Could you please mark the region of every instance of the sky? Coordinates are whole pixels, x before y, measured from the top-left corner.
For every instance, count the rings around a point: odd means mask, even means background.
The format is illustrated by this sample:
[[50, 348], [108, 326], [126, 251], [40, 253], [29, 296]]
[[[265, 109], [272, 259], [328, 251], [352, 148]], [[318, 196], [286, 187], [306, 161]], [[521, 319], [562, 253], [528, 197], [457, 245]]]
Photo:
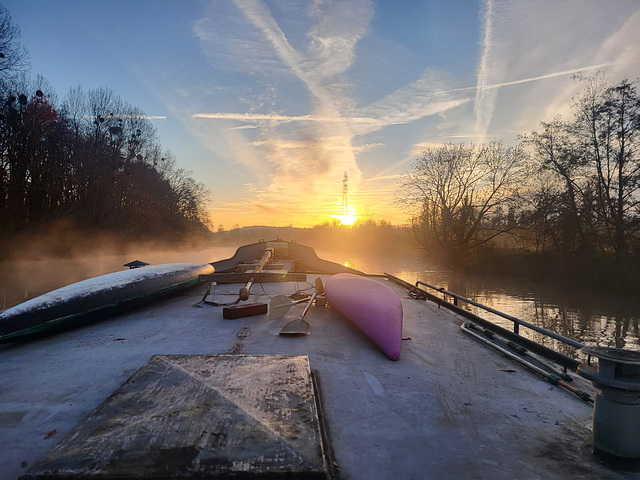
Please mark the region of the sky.
[[309, 227], [340, 215], [343, 192], [343, 175], [347, 172], [347, 196], [350, 216], [406, 224], [409, 216], [394, 200], [401, 194], [399, 182], [423, 149], [448, 143], [498, 141], [513, 144], [519, 135], [560, 114], [569, 117], [571, 100], [582, 87], [573, 77], [579, 72], [587, 76], [602, 70], [611, 83], [640, 77], [640, 0], [543, 0], [533, 1], [463, 0], [112, 0], [105, 2], [78, 0], [0, 0], [21, 30], [21, 43], [29, 50], [32, 75], [43, 75], [61, 100], [73, 86], [87, 90], [106, 86], [151, 117], [162, 145], [176, 154], [177, 162], [211, 190], [210, 215], [215, 227], [263, 225]]

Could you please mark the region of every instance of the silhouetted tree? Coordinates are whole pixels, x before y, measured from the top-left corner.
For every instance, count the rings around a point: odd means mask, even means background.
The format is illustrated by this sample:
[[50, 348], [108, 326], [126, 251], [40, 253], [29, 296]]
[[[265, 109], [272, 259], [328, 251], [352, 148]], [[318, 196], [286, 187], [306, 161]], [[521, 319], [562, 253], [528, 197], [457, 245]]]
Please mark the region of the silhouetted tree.
[[[208, 219], [206, 206], [210, 192], [186, 171], [175, 166], [175, 157], [160, 146], [153, 126], [142, 111], [123, 101], [109, 89], [103, 88], [83, 93], [80, 88], [72, 89], [60, 108], [56, 107], [53, 94], [44, 93], [50, 90], [40, 77], [35, 84], [12, 82], [12, 90], [0, 92], [0, 219], [6, 227], [4, 232], [20, 230], [28, 225], [53, 221], [57, 218], [71, 219], [76, 226], [89, 229], [125, 231], [137, 236], [207, 229]], [[35, 92], [32, 96], [21, 92]]]
[[499, 235], [515, 228], [515, 223], [492, 222], [492, 217], [496, 215], [501, 207], [509, 207], [515, 200], [524, 177], [524, 155], [520, 147], [506, 147], [501, 143], [496, 142], [485, 145], [448, 144], [441, 147], [425, 149], [414, 161], [411, 172], [404, 176], [400, 201], [413, 213], [412, 222], [416, 238], [423, 248], [435, 253], [447, 255], [450, 260], [464, 259], [472, 249], [489, 241]]
[[564, 220], [558, 224], [559, 236], [563, 238], [563, 246], [570, 250], [587, 250], [597, 246], [603, 253], [614, 252], [620, 259], [628, 255], [631, 241], [637, 243], [637, 235], [640, 228], [640, 154], [638, 147], [640, 136], [640, 101], [634, 84], [624, 80], [614, 86], [608, 86], [602, 73], [589, 77], [579, 77], [586, 86], [573, 103], [574, 120], [564, 121], [558, 116], [551, 122], [541, 122], [541, 130], [524, 136], [524, 143], [532, 147], [533, 156], [541, 169], [552, 172], [564, 184], [564, 191], [555, 197]]
[[186, 171], [177, 167], [172, 154], [161, 147], [154, 127], [140, 109], [124, 101], [109, 88], [92, 89], [85, 93], [79, 86], [71, 89], [61, 105], [57, 105], [55, 93], [41, 76], [32, 81], [27, 77], [28, 54], [18, 41], [20, 32], [5, 8], [0, 5], [0, 222], [4, 236], [24, 229], [31, 225], [51, 222], [62, 217], [78, 227], [99, 230], [119, 230], [141, 235], [206, 229], [209, 222], [206, 206], [209, 200], [209, 191]]
[[[586, 174], [585, 160], [581, 155], [573, 134], [573, 129], [571, 125], [562, 121], [561, 117], [556, 117], [552, 122], [541, 122], [542, 129], [523, 136], [524, 144], [532, 147], [532, 157], [543, 172], [550, 172], [563, 184], [564, 190], [562, 196], [554, 195], [556, 201], [561, 199], [564, 206], [563, 220], [560, 226], [563, 231], [562, 235], [565, 240], [561, 243], [570, 250], [583, 249], [589, 247], [587, 231], [592, 228], [589, 216], [585, 216], [582, 207], [584, 180]], [[537, 200], [541, 200], [551, 192], [541, 192]], [[546, 202], [532, 202], [546, 210]], [[533, 215], [544, 215], [543, 211]]]
[[29, 57], [25, 48], [19, 43], [20, 31], [17, 25], [13, 23], [11, 16], [6, 8], [0, 5], [0, 80], [6, 80], [24, 71], [28, 68], [28, 63]]
[[580, 141], [581, 151], [586, 164], [590, 167], [590, 178], [595, 192], [594, 215], [599, 227], [598, 232], [602, 244], [614, 250], [618, 256], [625, 257], [628, 253], [628, 240], [630, 235], [638, 231], [639, 221], [637, 208], [640, 204], [640, 152], [637, 145], [640, 140], [640, 98], [637, 94], [635, 84], [624, 80], [613, 86], [607, 86], [605, 78], [601, 75], [596, 75], [582, 80], [587, 83], [584, 90], [574, 103], [574, 109], [576, 113], [575, 131]]

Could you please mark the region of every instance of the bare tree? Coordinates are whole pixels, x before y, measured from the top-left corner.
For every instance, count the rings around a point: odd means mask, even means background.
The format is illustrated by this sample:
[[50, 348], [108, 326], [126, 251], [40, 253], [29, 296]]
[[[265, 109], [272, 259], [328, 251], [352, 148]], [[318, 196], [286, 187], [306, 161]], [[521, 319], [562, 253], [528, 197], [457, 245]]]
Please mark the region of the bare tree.
[[168, 173], [167, 178], [176, 197], [176, 204], [178, 212], [185, 220], [188, 224], [200, 224], [205, 226], [209, 226], [210, 222], [206, 207], [209, 201], [210, 192], [203, 183], [199, 183], [191, 176], [191, 172], [179, 168]]
[[[586, 173], [585, 162], [575, 141], [573, 126], [557, 116], [550, 122], [541, 122], [541, 130], [523, 136], [523, 142], [525, 146], [531, 147], [534, 160], [541, 173], [548, 172], [561, 181], [564, 187], [564, 196], [555, 198], [562, 201], [566, 208], [562, 227], [564, 240], [563, 245], [569, 249], [586, 249], [589, 245], [588, 232], [594, 228], [588, 214], [585, 214], [583, 206]], [[549, 193], [540, 191], [541, 196], [534, 200], [534, 204], [546, 207], [544, 202], [535, 201], [546, 197]]]
[[24, 73], [3, 83], [11, 87], [0, 91], [0, 222], [8, 233], [30, 228], [30, 224], [44, 224], [63, 217], [81, 228], [122, 231], [137, 236], [205, 231], [209, 224], [206, 206], [209, 200], [209, 191], [185, 170], [176, 168], [173, 155], [161, 147], [154, 127], [141, 110], [124, 101], [108, 88], [100, 88], [83, 93], [80, 87], [71, 90], [60, 108], [56, 105], [54, 93], [42, 77], [31, 83]]
[[401, 184], [402, 188], [398, 198], [412, 214], [412, 224], [416, 238], [423, 248], [435, 253], [449, 255], [449, 260], [465, 257], [472, 249], [488, 242], [500, 234], [513, 230], [516, 223], [500, 217], [504, 209], [513, 205], [524, 179], [524, 154], [520, 147], [507, 147], [497, 141], [489, 144], [478, 146], [462, 144], [452, 144], [424, 150], [414, 161], [411, 172], [406, 174]]
[[29, 55], [25, 48], [19, 44], [20, 31], [19, 27], [13, 23], [10, 13], [6, 8], [0, 5], [0, 79], [7, 79], [27, 69], [29, 65]]
[[640, 98], [637, 93], [635, 84], [625, 80], [614, 86], [607, 86], [604, 75], [596, 75], [580, 80], [587, 82], [584, 91], [574, 102], [575, 120], [575, 131], [581, 142], [582, 156], [591, 169], [591, 183], [595, 191], [594, 213], [600, 228], [598, 232], [602, 243], [622, 257], [628, 254], [628, 237], [639, 228], [638, 217], [633, 218], [633, 213], [640, 204], [638, 196], [640, 189], [640, 152], [637, 146], [640, 139]]
[[590, 77], [577, 77], [586, 87], [575, 99], [572, 106], [574, 117], [571, 121], [563, 121], [558, 117], [551, 122], [541, 124], [541, 130], [524, 136], [524, 143], [532, 148], [533, 156], [541, 169], [550, 171], [564, 183], [564, 192], [556, 198], [564, 205], [565, 221], [558, 226], [563, 230], [562, 236], [568, 240], [564, 245], [570, 249], [585, 250], [596, 247], [603, 253], [613, 252], [620, 257], [625, 257], [629, 252], [629, 242], [635, 240], [640, 227], [640, 153], [638, 146], [640, 139], [640, 98], [637, 93], [635, 84], [624, 80], [613, 86], [609, 86], [603, 74], [597, 74]]

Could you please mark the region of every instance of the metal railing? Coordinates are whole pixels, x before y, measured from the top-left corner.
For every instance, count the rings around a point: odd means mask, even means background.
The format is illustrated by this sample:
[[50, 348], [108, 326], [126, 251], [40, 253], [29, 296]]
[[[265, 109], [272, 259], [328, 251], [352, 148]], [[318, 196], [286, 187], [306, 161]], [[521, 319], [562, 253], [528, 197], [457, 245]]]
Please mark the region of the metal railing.
[[454, 305], [458, 306], [458, 300], [462, 301], [469, 304], [477, 307], [513, 322], [513, 332], [519, 335], [519, 327], [523, 326], [549, 337], [576, 348], [579, 349], [583, 348], [585, 345], [573, 339], [564, 336], [534, 324], [525, 321], [504, 313], [450, 291], [445, 290], [444, 288], [435, 286], [422, 281], [417, 281], [415, 286], [422, 285], [454, 298]]
[[[583, 344], [574, 340], [555, 333], [498, 311], [467, 298], [457, 294], [421, 281], [417, 281], [415, 285], [391, 274], [385, 273], [386, 277], [391, 281], [407, 289], [410, 297], [420, 300], [428, 300], [437, 304], [438, 308], [443, 307], [500, 336], [516, 343], [530, 351], [542, 356], [555, 362], [566, 370], [570, 369], [575, 371], [581, 362], [576, 358], [568, 356], [558, 351], [519, 334], [519, 325], [527, 327], [552, 339], [556, 339], [560, 342], [568, 345], [573, 348], [583, 348]], [[513, 330], [501, 326], [468, 310], [458, 306], [458, 300], [463, 301], [505, 318], [513, 322]], [[418, 287], [419, 284], [444, 294], [445, 298]], [[455, 301], [451, 302], [446, 299], [447, 294]]]

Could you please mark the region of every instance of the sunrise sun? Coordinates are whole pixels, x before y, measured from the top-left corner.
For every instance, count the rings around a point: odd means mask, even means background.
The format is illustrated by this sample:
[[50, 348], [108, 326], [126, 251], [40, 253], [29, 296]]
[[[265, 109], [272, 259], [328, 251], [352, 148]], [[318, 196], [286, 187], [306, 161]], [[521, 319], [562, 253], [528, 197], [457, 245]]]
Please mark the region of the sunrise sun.
[[333, 217], [339, 220], [341, 225], [351, 226], [352, 225], [357, 221], [358, 217], [355, 215], [349, 214], [345, 214], [347, 215], [336, 215]]

